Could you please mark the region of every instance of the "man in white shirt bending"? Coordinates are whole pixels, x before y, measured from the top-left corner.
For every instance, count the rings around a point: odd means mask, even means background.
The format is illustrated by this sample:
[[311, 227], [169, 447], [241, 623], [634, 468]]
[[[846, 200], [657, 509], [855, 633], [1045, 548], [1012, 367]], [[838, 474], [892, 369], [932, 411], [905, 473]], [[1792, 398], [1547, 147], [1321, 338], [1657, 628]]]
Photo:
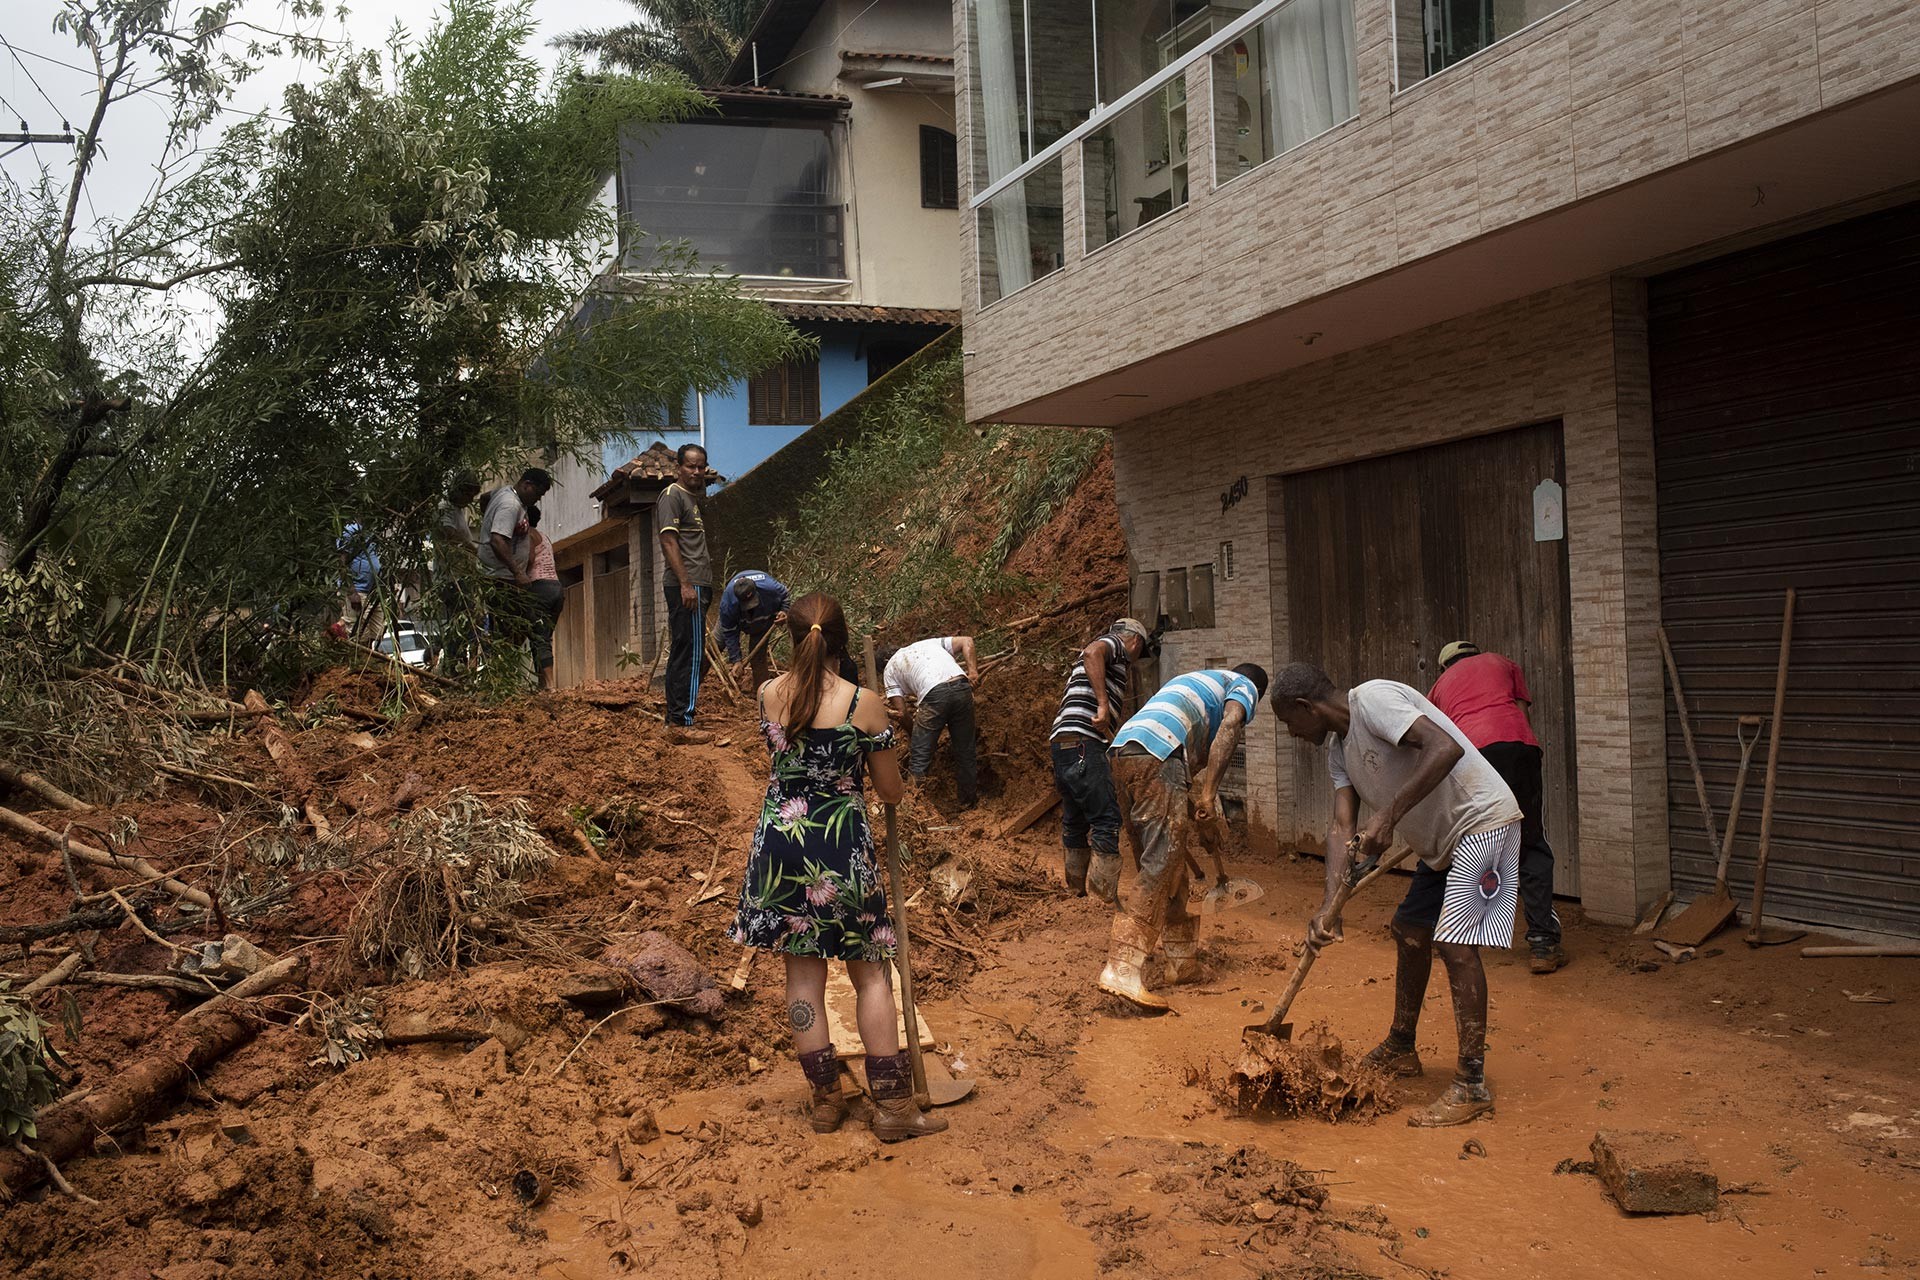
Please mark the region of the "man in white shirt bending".
[[973, 637], [954, 636], [923, 640], [899, 649], [884, 661], [883, 689], [896, 724], [905, 729], [909, 724], [907, 705], [913, 702], [909, 772], [917, 784], [926, 777], [941, 730], [947, 731], [954, 760], [958, 798], [962, 809], [972, 808], [978, 800], [975, 709], [972, 682], [979, 678]]

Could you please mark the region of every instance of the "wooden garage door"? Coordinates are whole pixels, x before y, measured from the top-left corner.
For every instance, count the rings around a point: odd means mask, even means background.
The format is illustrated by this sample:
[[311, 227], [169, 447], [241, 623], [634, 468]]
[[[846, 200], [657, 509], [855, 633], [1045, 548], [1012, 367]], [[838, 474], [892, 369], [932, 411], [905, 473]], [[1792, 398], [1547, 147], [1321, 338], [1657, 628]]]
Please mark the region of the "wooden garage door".
[[[1738, 759], [1733, 730], [1736, 715], [1770, 712], [1784, 589], [1798, 592], [1768, 880], [1768, 913], [1815, 923], [1920, 934], [1920, 206], [1910, 205], [1651, 280], [1650, 333], [1657, 454], [1662, 610], [1693, 712], [1711, 802], [1723, 832]], [[1668, 701], [1669, 824], [1674, 884], [1685, 896], [1711, 885], [1714, 872], [1673, 707]], [[1766, 748], [1755, 754], [1730, 876], [1738, 897], [1749, 893]]]
[[[1529, 716], [1544, 749], [1545, 827], [1556, 854], [1556, 891], [1578, 894], [1566, 541], [1535, 541], [1533, 490], [1545, 479], [1563, 483], [1560, 425], [1550, 423], [1283, 478], [1290, 660], [1311, 660], [1348, 685], [1375, 678], [1394, 678], [1426, 693], [1438, 675], [1437, 654], [1447, 642], [1464, 638], [1521, 664], [1535, 700]], [[1323, 751], [1295, 748], [1294, 793], [1302, 822], [1329, 811], [1330, 791]]]

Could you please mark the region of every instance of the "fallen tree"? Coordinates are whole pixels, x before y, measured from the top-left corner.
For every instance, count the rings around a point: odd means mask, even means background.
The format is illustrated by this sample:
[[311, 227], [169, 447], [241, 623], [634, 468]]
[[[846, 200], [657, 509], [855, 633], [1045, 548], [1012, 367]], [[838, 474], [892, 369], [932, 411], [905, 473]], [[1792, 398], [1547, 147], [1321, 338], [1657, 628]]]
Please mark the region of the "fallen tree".
[[187, 1012], [149, 1046], [145, 1056], [87, 1093], [45, 1108], [35, 1118], [37, 1133], [33, 1147], [0, 1152], [0, 1199], [10, 1201], [48, 1177], [49, 1169], [88, 1151], [95, 1137], [145, 1118], [192, 1078], [253, 1038], [259, 1022], [243, 1002], [304, 978], [308, 961], [303, 954], [284, 958], [245, 979], [212, 1000]]

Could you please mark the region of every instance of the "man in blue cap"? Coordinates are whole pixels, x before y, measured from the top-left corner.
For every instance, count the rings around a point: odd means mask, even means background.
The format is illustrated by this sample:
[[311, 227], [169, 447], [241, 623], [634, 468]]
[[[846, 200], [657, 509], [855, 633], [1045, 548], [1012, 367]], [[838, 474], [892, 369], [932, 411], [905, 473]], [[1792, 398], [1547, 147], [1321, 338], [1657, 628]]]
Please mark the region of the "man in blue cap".
[[[769, 657], [763, 641], [773, 627], [785, 622], [790, 593], [786, 586], [762, 570], [745, 570], [733, 576], [723, 589], [718, 610], [720, 641], [727, 658], [733, 665], [733, 676], [751, 694], [769, 677]], [[748, 648], [748, 656], [743, 660], [741, 648], [743, 634]], [[751, 685], [743, 678], [751, 667]]]

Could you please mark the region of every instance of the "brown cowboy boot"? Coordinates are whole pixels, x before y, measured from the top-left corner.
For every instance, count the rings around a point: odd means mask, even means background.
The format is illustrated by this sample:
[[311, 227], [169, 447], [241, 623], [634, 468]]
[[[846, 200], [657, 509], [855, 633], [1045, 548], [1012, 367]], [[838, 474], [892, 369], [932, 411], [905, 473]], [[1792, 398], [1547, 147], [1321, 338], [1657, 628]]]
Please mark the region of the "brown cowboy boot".
[[841, 1091], [837, 1054], [832, 1044], [822, 1049], [798, 1055], [800, 1064], [812, 1089], [809, 1116], [811, 1127], [818, 1133], [830, 1133], [837, 1130], [848, 1114], [848, 1104]]
[[910, 1062], [907, 1052], [903, 1051], [889, 1057], [866, 1056], [866, 1070], [874, 1111], [871, 1126], [873, 1133], [883, 1142], [894, 1142], [944, 1131], [949, 1125], [945, 1119], [921, 1110], [914, 1095]]
[[1142, 1011], [1158, 1013], [1169, 1011], [1171, 1005], [1147, 988], [1143, 972], [1151, 943], [1146, 931], [1131, 917], [1123, 913], [1115, 916], [1112, 927], [1109, 957], [1097, 981], [1098, 989], [1127, 1001]]

